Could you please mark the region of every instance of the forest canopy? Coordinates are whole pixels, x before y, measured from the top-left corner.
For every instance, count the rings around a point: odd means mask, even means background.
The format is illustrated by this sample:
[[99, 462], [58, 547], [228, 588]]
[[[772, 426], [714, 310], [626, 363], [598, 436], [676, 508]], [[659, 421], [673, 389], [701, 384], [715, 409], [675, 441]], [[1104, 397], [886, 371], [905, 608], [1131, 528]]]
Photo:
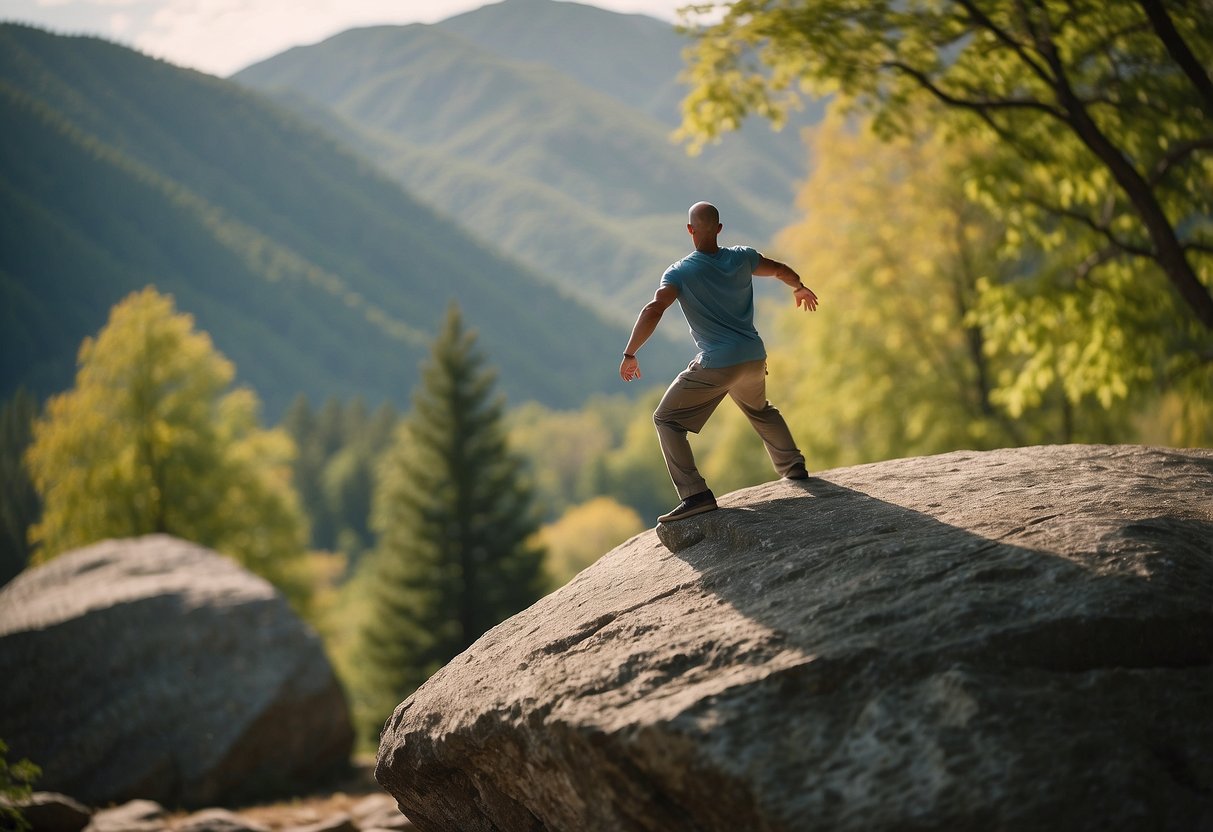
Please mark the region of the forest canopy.
[[1030, 356], [1012, 377], [998, 380], [999, 395], [1029, 407], [1059, 376], [1050, 366], [1064, 366], [1065, 394], [1073, 404], [1092, 394], [1107, 404], [1148, 388], [1174, 390], [1184, 404], [1186, 425], [1198, 425], [1213, 386], [1213, 90], [1207, 68], [1213, 61], [1213, 34], [1206, 3], [979, 1], [850, 3], [843, 0], [737, 0], [712, 24], [690, 12], [694, 44], [689, 51], [683, 135], [696, 143], [710, 140], [754, 114], [779, 122], [803, 95], [834, 96], [850, 113], [867, 115], [882, 138], [936, 133], [949, 143], [980, 143], [957, 173], [968, 195], [1002, 225], [1001, 255], [1023, 266], [1018, 280], [983, 284], [980, 316], [992, 347]]

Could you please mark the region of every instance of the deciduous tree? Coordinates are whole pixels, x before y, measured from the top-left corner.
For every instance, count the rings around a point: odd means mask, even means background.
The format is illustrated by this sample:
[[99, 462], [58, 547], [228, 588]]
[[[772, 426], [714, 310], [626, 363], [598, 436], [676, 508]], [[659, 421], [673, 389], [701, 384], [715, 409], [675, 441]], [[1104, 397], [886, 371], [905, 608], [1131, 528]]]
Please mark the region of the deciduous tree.
[[547, 572], [553, 587], [562, 586], [608, 551], [644, 529], [645, 525], [637, 512], [609, 497], [599, 496], [569, 509], [556, 521], [543, 527], [538, 535], [547, 555]]
[[936, 133], [879, 140], [862, 120], [848, 123], [836, 106], [812, 136], [813, 172], [799, 197], [805, 218], [782, 232], [776, 244], [823, 300], [820, 311], [809, 318], [797, 309], [780, 309], [770, 343], [773, 385], [782, 391], [778, 400], [814, 465], [829, 466], [968, 448], [986, 448], [1029, 443], [1109, 440], [1127, 421], [1126, 406], [1108, 412], [1094, 395], [1067, 395], [1066, 386], [1083, 365], [1053, 353], [1038, 396], [1016, 400], [999, 387], [1000, 380], [1023, 371], [1024, 362], [1037, 359], [991, 343], [989, 324], [979, 314], [983, 292], [1017, 281], [1022, 272], [1037, 265], [998, 255], [1003, 228], [995, 216], [966, 197], [963, 172], [972, 154], [984, 152], [980, 141], [946, 143]]
[[[882, 134], [913, 133], [929, 121], [949, 138], [980, 137], [990, 150], [972, 160], [971, 188], [1006, 225], [1008, 245], [1038, 249], [1050, 257], [1049, 266], [1007, 295], [996, 313], [1013, 329], [1018, 315], [1037, 315], [1047, 326], [1021, 330], [1017, 337], [1026, 350], [1047, 350], [1047, 340], [1069, 329], [1071, 352], [1095, 330], [1110, 329], [1137, 348], [1119, 354], [1136, 360], [1133, 368], [1103, 362], [1110, 375], [1093, 371], [1073, 380], [1077, 394], [1120, 389], [1122, 382], [1143, 377], [1188, 386], [1195, 397], [1209, 396], [1213, 348], [1213, 102], [1208, 66], [1213, 65], [1213, 28], [1207, 2], [1067, 0], [914, 0], [855, 3], [843, 0], [739, 0], [728, 5], [720, 21], [697, 28], [687, 74], [693, 87], [684, 105], [687, 133], [703, 138], [736, 127], [749, 112], [777, 119], [800, 93], [834, 94], [873, 116]], [[1071, 329], [1077, 305], [1094, 325]], [[1017, 379], [1021, 392], [1032, 384], [1027, 376]]]
[[192, 316], [175, 312], [173, 300], [149, 287], [116, 304], [105, 327], [81, 346], [75, 387], [49, 401], [44, 417], [37, 421], [27, 459], [35, 485], [44, 502], [43, 517], [31, 530], [38, 562], [104, 538], [166, 533], [203, 544], [233, 557], [287, 591], [298, 606], [306, 603], [307, 585], [298, 567], [305, 545], [306, 529], [289, 476], [293, 444], [284, 432], [262, 430], [257, 423], [258, 400], [252, 390], [232, 387], [235, 367], [214, 348], [208, 334], [194, 330]]

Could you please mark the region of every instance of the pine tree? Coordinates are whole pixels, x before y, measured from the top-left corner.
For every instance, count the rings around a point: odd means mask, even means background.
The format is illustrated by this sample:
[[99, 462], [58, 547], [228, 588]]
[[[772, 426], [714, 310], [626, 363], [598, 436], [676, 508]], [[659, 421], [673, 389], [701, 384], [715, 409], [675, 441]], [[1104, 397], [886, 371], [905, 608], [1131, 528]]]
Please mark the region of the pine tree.
[[532, 491], [523, 477], [522, 463], [507, 447], [502, 400], [494, 393], [495, 375], [485, 367], [473, 333], [465, 330], [458, 308], [453, 304], [424, 369], [410, 415], [402, 424], [380, 474], [373, 521], [380, 538], [375, 556], [369, 615], [360, 635], [366, 682], [359, 706], [365, 727], [377, 730], [393, 707], [435, 671], [496, 624], [535, 601], [543, 593], [542, 552], [531, 542], [538, 527], [532, 508]]

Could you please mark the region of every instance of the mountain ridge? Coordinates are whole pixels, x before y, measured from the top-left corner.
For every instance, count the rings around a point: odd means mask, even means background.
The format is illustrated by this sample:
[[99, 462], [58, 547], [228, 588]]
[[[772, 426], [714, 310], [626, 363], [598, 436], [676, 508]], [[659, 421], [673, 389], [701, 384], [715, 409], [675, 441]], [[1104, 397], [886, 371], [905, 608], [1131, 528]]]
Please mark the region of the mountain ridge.
[[111, 304], [150, 283], [172, 294], [237, 366], [240, 381], [254, 386], [271, 414], [280, 413], [299, 391], [316, 398], [358, 395], [405, 404], [433, 329], [452, 299], [458, 299], [500, 374], [503, 389], [515, 401], [534, 399], [568, 407], [613, 385], [613, 356], [627, 329], [608, 323], [561, 288], [491, 249], [404, 192], [373, 166], [274, 103], [233, 83], [171, 65], [98, 38], [57, 36], [27, 25], [0, 25], [0, 78], [7, 129], [0, 141], [0, 212], [7, 217], [0, 254], [0, 290], [5, 298], [3, 394], [25, 383], [44, 396], [70, 384], [78, 341], [99, 329]]
[[[728, 241], [763, 246], [786, 222], [794, 208], [795, 181], [805, 168], [804, 151], [794, 130], [777, 135], [762, 125], [749, 125], [742, 133], [778, 137], [780, 154], [762, 153], [762, 143], [734, 135], [694, 159], [670, 139], [677, 117], [673, 92], [660, 103], [628, 101], [650, 88], [676, 89], [681, 37], [671, 25], [642, 15], [621, 15], [581, 4], [538, 0], [508, 0], [434, 23], [353, 28], [310, 46], [292, 48], [233, 74], [233, 79], [270, 94], [363, 151], [393, 177], [436, 209], [504, 243], [531, 267], [570, 286], [579, 296], [600, 300], [611, 315], [628, 317], [651, 296], [662, 270], [689, 250], [684, 228], [686, 206], [705, 198], [723, 207]], [[596, 63], [633, 67], [645, 82], [587, 83]], [[634, 26], [652, 37], [626, 40], [618, 33]], [[565, 65], [570, 54], [580, 60], [580, 71]], [[614, 59], [594, 57], [614, 51]]]

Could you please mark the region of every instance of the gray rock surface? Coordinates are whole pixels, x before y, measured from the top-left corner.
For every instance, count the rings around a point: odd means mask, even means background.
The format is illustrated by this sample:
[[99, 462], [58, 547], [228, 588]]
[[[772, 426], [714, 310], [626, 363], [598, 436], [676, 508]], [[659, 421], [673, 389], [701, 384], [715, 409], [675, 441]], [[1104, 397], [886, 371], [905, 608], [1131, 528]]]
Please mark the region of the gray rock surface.
[[346, 701], [317, 638], [269, 583], [208, 549], [163, 535], [108, 541], [65, 554], [19, 576], [0, 592], [0, 733], [15, 758], [27, 757], [43, 768], [38, 784], [95, 806], [147, 797], [171, 806], [198, 807], [216, 805], [307, 787], [348, 763], [352, 737]]
[[399, 810], [393, 797], [385, 793], [369, 795], [356, 803], [351, 810], [351, 815], [356, 825], [362, 830], [376, 829], [399, 830], [410, 828], [410, 822]]
[[381, 739], [376, 776], [419, 830], [503, 831], [738, 830], [1213, 830], [1213, 451], [1179, 451], [1127, 446], [1055, 446], [940, 455], [832, 470], [801, 482], [778, 481], [726, 496], [721, 510], [637, 535], [559, 590], [489, 632], [397, 708]]
[[227, 809], [219, 808], [208, 808], [191, 814], [172, 825], [173, 832], [270, 832], [269, 827], [251, 820]]
[[78, 832], [89, 824], [92, 814], [92, 810], [68, 796], [59, 793], [39, 791], [33, 793], [26, 799], [20, 801], [15, 804], [30, 827], [31, 832]]
[[288, 832], [359, 832], [359, 827], [355, 825], [349, 814], [342, 813], [327, 817], [314, 823], [303, 826], [289, 828]]
[[167, 826], [168, 815], [163, 806], [154, 800], [144, 799], [136, 799], [121, 804], [98, 810], [92, 817], [85, 832], [155, 832]]

